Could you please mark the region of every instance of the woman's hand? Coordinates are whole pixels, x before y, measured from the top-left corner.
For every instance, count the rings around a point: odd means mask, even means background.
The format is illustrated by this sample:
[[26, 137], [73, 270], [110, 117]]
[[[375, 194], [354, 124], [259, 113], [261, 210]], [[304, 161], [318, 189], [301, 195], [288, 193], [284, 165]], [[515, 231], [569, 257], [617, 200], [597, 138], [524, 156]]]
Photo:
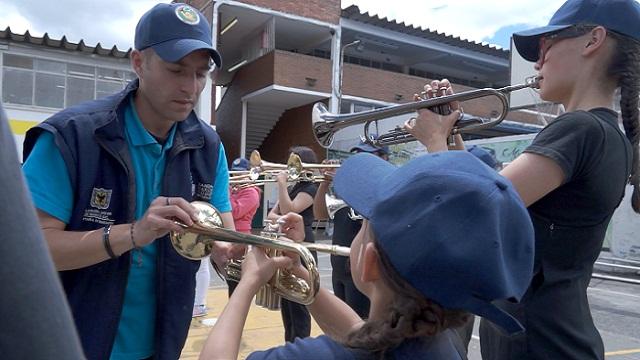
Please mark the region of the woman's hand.
[[288, 173], [285, 169], [285, 171], [281, 171], [277, 174], [276, 178], [278, 185], [282, 188], [286, 188], [288, 180]]
[[[437, 109], [433, 109], [424, 108], [418, 110], [418, 117], [409, 119], [404, 125], [404, 129], [416, 137], [416, 139], [426, 146], [429, 152], [445, 151], [449, 148], [447, 139], [460, 116], [460, 107], [458, 102], [453, 102], [448, 104], [438, 106], [443, 114], [436, 113]], [[445, 79], [441, 81], [435, 80], [425, 86], [422, 95], [414, 95], [414, 100], [419, 101], [447, 95], [453, 95], [453, 90], [449, 81]], [[442, 107], [447, 107], [446, 112]], [[450, 110], [450, 115], [445, 113]]]
[[[321, 173], [324, 178], [323, 182], [330, 184], [335, 176], [336, 172], [336, 168], [326, 168], [321, 171]], [[339, 161], [334, 159], [326, 159], [322, 161], [322, 164], [339, 164]]]

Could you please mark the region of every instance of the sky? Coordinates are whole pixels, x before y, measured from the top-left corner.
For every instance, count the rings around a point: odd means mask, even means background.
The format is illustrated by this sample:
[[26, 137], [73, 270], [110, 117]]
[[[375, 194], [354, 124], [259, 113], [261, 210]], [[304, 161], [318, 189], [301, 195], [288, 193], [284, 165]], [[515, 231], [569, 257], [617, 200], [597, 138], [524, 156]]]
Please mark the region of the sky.
[[[473, 41], [486, 43], [508, 48], [510, 35], [514, 31], [546, 24], [553, 13], [563, 2], [563, 0], [396, 0], [342, 0], [342, 8], [357, 4], [361, 11], [425, 29], [429, 29]], [[171, 0], [0, 0], [0, 30], [10, 26], [13, 32], [22, 33], [29, 30], [32, 35], [41, 36], [47, 31], [52, 38], [61, 38], [64, 34], [71, 42], [77, 42], [83, 39], [87, 45], [95, 46], [99, 41], [104, 48], [116, 45], [124, 51], [133, 45], [133, 35], [138, 18], [156, 3]]]

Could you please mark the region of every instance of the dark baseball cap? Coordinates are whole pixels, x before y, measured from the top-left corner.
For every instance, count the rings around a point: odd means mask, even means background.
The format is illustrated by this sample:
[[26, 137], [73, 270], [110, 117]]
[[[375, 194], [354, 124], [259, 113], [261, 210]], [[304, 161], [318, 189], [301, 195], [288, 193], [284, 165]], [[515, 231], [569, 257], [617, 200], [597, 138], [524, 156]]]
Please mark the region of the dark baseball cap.
[[166, 4], [162, 3], [156, 5], [142, 16], [137, 24], [134, 45], [137, 50], [143, 50], [150, 47], [165, 61], [175, 63], [185, 56], [196, 50], [208, 50], [213, 61], [219, 69], [222, 65], [221, 55], [212, 47], [212, 37], [211, 28], [205, 16], [196, 9], [187, 4], [179, 3]]
[[231, 166], [231, 170], [234, 171], [238, 171], [247, 170], [250, 168], [250, 164], [248, 160], [245, 158], [237, 158], [232, 162]]
[[552, 17], [547, 26], [522, 31], [513, 34], [514, 43], [518, 52], [524, 59], [534, 62], [538, 60], [540, 39], [544, 35], [560, 31], [575, 25], [583, 24], [590, 25], [599, 25], [613, 31], [640, 41], [640, 4], [634, 0], [568, 0], [560, 7]]
[[[357, 151], [360, 152], [375, 153], [379, 153], [385, 155], [389, 155], [389, 146], [381, 146], [373, 145], [363, 139], [348, 151], [353, 152]], [[377, 139], [377, 134], [370, 135], [373, 140]]]
[[497, 162], [494, 156], [488, 151], [479, 146], [475, 145], [467, 146], [467, 151], [482, 161], [490, 167], [495, 169], [497, 165]]
[[334, 179], [334, 185], [337, 195], [356, 211], [369, 221], [380, 250], [385, 253], [400, 276], [426, 297], [449, 309], [461, 309], [486, 318], [510, 333], [522, 331], [522, 326], [516, 319], [493, 304], [495, 300], [519, 301], [529, 286], [533, 273], [534, 251], [534, 229], [526, 207], [510, 181], [466, 151], [449, 151], [419, 156], [399, 168], [371, 154], [361, 153], [350, 157], [343, 162]]

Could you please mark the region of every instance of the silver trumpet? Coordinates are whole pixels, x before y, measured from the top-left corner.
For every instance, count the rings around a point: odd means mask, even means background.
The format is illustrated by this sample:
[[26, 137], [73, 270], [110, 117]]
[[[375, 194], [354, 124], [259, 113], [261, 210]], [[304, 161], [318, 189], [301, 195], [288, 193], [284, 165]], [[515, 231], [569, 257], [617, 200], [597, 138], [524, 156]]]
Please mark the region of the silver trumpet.
[[497, 89], [491, 88], [479, 89], [412, 102], [384, 107], [356, 113], [346, 114], [339, 114], [329, 113], [325, 105], [321, 103], [316, 103], [313, 108], [312, 115], [312, 128], [314, 136], [320, 145], [326, 148], [331, 146], [336, 132], [347, 127], [361, 124], [365, 124], [364, 133], [364, 140], [373, 145], [380, 146], [402, 143], [416, 140], [414, 136], [399, 127], [374, 139], [369, 130], [370, 124], [378, 120], [414, 112], [420, 109], [429, 108], [439, 113], [438, 109], [453, 102], [461, 102], [490, 96], [494, 96], [500, 101], [502, 108], [500, 113], [488, 119], [475, 118], [470, 120], [458, 123], [452, 130], [452, 134], [471, 132], [496, 126], [505, 118], [509, 110], [509, 100], [507, 95], [512, 92], [526, 88], [539, 88], [539, 77], [526, 78], [525, 84], [509, 86]]
[[[336, 213], [340, 210], [346, 207], [349, 207], [344, 200], [328, 193], [325, 196], [325, 201], [329, 218], [332, 220], [334, 219]], [[364, 218], [360, 215], [356, 214], [352, 207], [350, 209], [348, 215], [350, 219], [355, 221], [357, 220], [361, 220]]]

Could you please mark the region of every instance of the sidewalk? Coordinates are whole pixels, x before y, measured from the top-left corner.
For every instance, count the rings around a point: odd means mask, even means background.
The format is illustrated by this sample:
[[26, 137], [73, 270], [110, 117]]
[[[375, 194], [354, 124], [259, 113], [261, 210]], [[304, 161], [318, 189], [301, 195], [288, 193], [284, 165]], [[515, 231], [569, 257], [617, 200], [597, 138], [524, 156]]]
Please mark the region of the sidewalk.
[[[245, 325], [239, 353], [239, 359], [245, 359], [248, 355], [254, 351], [267, 349], [284, 343], [284, 330], [280, 313], [279, 311], [270, 311], [258, 307], [254, 304], [251, 308]], [[210, 287], [207, 294], [207, 304], [209, 308], [207, 316], [192, 319], [187, 341], [181, 355], [180, 359], [197, 359], [204, 344], [215, 321], [222, 311], [227, 302], [227, 287], [218, 287], [214, 288]], [[312, 319], [312, 329], [311, 336], [317, 336], [323, 333]]]

